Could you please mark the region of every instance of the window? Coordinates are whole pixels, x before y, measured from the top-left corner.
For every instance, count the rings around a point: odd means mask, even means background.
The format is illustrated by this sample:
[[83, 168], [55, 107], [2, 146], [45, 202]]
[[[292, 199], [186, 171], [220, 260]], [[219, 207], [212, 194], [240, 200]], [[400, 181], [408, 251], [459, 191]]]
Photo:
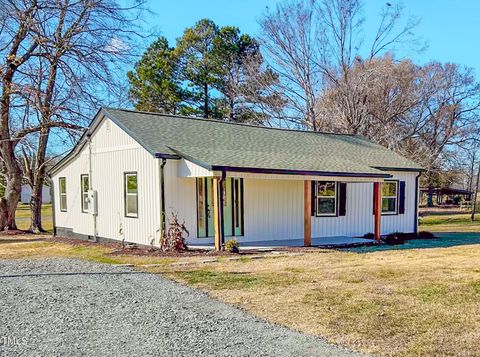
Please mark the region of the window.
[[382, 186], [382, 213], [387, 214], [397, 214], [398, 187], [398, 181], [385, 181]]
[[82, 199], [81, 204], [81, 208], [82, 212], [87, 213], [89, 209], [88, 191], [89, 189], [89, 177], [87, 174], [83, 174], [79, 177], [81, 177], [81, 197]]
[[125, 200], [125, 217], [138, 217], [138, 192], [137, 173], [125, 173], [124, 176]]
[[318, 181], [316, 184], [316, 212], [317, 216], [335, 216], [337, 212], [337, 185], [335, 181]]
[[60, 211], [62, 211], [66, 212], [67, 210], [67, 199], [66, 182], [66, 178], [64, 177], [60, 177], [59, 179], [59, 183], [60, 203]]

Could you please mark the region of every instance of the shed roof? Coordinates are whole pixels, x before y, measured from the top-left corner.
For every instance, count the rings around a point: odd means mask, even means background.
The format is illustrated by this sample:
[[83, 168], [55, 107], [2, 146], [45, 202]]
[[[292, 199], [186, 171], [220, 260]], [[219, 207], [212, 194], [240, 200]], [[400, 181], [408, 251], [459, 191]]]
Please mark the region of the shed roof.
[[314, 173], [327, 173], [376, 176], [385, 174], [382, 170], [421, 170], [420, 166], [412, 161], [384, 147], [356, 135], [335, 134], [296, 130], [263, 127], [212, 120], [143, 112], [105, 108], [104, 113], [126, 131], [148, 151], [156, 156], [171, 155], [182, 157], [209, 169], [215, 170], [225, 168], [241, 170], [255, 169], [269, 171], [284, 171]]

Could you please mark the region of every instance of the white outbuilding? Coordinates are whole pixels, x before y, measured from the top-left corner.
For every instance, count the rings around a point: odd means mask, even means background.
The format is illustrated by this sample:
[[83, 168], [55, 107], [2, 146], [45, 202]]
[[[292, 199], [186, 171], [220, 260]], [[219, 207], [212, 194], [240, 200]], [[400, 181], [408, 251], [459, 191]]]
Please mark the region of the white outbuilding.
[[383, 147], [358, 136], [269, 128], [212, 120], [134, 111], [102, 108], [97, 114], [75, 148], [51, 170], [54, 193], [54, 226], [56, 235], [99, 240], [122, 240], [144, 245], [159, 245], [159, 238], [174, 211], [189, 231], [188, 243], [198, 245], [214, 244], [219, 249], [226, 239], [235, 238], [242, 244], [285, 244], [318, 245], [337, 237], [361, 237], [371, 232], [378, 240], [380, 235], [396, 232], [412, 233], [417, 231], [418, 211], [418, 180], [421, 170], [417, 164]]

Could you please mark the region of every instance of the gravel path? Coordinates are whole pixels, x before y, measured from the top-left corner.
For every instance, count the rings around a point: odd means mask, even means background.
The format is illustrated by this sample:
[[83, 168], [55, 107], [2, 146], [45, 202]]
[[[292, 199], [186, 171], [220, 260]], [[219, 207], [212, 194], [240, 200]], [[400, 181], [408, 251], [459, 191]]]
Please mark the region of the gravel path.
[[332, 356], [356, 356], [356, 354], [328, 344], [323, 340], [271, 324], [251, 316], [238, 309], [210, 298], [205, 294], [155, 275], [144, 273], [128, 268], [67, 259], [44, 259], [40, 260], [0, 260], [0, 356]]

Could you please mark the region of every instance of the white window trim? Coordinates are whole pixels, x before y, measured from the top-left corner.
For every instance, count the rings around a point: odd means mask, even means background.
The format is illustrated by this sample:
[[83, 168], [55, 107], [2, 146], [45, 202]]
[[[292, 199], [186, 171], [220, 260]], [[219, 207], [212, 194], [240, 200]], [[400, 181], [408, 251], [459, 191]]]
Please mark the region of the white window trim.
[[[138, 176], [137, 172], [125, 172], [124, 175], [124, 195], [125, 217], [134, 218], [138, 218]], [[132, 196], [136, 197], [136, 203], [137, 213], [129, 213], [128, 210], [127, 198], [128, 196]], [[137, 181], [137, 192], [135, 193], [129, 193], [128, 190], [128, 177], [130, 177], [131, 176], [135, 176]]]
[[[59, 205], [61, 213], [62, 212], [67, 212], [67, 206], [68, 208], [67, 201], [67, 189], [66, 185], [67, 185], [66, 177], [60, 177], [59, 180], [59, 188], [60, 200]], [[65, 182], [65, 192], [62, 192], [61, 187], [62, 187], [61, 182], [63, 179]], [[62, 207], [62, 196], [65, 196], [65, 207]]]
[[86, 177], [88, 181], [88, 185], [86, 186], [90, 187], [90, 183], [89, 181], [90, 179], [88, 174], [81, 174], [81, 212], [84, 213], [88, 213], [89, 211], [88, 203], [87, 204], [87, 207], [84, 207], [85, 199], [85, 195], [88, 201], [88, 188], [87, 191], [84, 191], [84, 180]]
[[382, 203], [381, 207], [383, 207], [383, 199], [386, 198], [394, 198], [395, 200], [395, 210], [393, 211], [383, 211], [383, 209], [381, 210], [381, 214], [384, 215], [394, 215], [398, 214], [399, 194], [399, 182], [395, 180], [385, 180], [384, 183], [394, 183], [395, 185], [395, 196], [383, 196], [383, 193], [382, 196]]
[[[338, 207], [337, 209], [338, 201], [338, 197], [337, 199], [338, 194], [337, 189], [338, 191], [338, 183], [337, 181], [316, 181], [315, 194], [315, 209], [316, 217], [336, 217], [338, 212]], [[319, 198], [334, 198], [334, 212], [332, 213], [319, 213], [319, 209], [318, 204]], [[335, 186], [335, 192], [334, 196], [319, 196], [318, 190], [319, 184], [321, 182], [333, 182]]]

